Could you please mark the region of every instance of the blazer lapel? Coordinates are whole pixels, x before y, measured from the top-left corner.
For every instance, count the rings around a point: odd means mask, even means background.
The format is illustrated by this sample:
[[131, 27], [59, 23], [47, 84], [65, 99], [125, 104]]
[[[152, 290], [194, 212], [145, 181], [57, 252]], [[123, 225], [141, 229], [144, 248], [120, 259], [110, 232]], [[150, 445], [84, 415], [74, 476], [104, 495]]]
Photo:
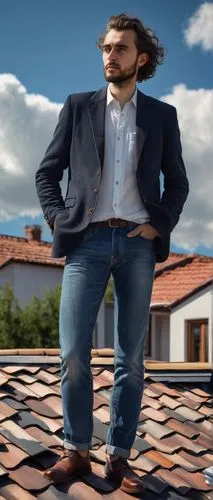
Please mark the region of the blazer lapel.
[[148, 134], [149, 122], [149, 117], [148, 100], [146, 96], [140, 91], [138, 89], [137, 96], [137, 101], [136, 124], [136, 150], [137, 164], [139, 163], [142, 152], [147, 134]]
[[106, 87], [94, 93], [88, 105], [88, 111], [91, 128], [95, 148], [101, 168], [103, 167], [104, 155], [104, 147], [105, 125], [105, 119], [106, 97]]

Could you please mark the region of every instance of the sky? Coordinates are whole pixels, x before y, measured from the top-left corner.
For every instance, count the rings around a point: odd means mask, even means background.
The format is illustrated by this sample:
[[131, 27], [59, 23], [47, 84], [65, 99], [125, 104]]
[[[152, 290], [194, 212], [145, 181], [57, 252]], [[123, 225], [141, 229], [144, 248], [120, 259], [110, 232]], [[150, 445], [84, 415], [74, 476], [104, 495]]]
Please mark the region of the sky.
[[[213, 141], [213, 2], [194, 0], [173, 1], [169, 0], [117, 0], [105, 2], [94, 0], [73, 2], [69, 0], [37, 0], [33, 3], [26, 0], [0, 0], [0, 206], [0, 233], [24, 237], [24, 225], [37, 224], [42, 225], [42, 240], [51, 241], [52, 237], [41, 211], [34, 184], [35, 173], [44, 155], [55, 128], [60, 110], [67, 96], [72, 93], [98, 89], [106, 85], [103, 74], [101, 54], [96, 45], [97, 38], [104, 31], [108, 16], [124, 12], [138, 17], [155, 32], [167, 51], [165, 61], [153, 78], [137, 86], [144, 93], [174, 105], [177, 109], [184, 160], [190, 184], [190, 192], [180, 220], [172, 234], [172, 250], [187, 253], [196, 252], [213, 256], [213, 177], [212, 173]], [[65, 193], [66, 173], [62, 185], [62, 192]]]

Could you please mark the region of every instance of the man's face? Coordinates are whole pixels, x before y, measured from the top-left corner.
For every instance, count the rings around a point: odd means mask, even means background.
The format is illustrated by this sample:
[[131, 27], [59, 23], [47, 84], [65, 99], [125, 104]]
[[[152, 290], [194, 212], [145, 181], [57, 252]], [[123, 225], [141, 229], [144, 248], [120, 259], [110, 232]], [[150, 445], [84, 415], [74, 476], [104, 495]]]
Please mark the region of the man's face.
[[105, 79], [109, 82], [116, 83], [121, 83], [130, 80], [134, 78], [136, 80], [138, 68], [146, 63], [146, 54], [138, 54], [135, 42], [135, 34], [133, 30], [128, 30], [118, 31], [112, 28], [107, 34], [104, 40], [102, 48]]

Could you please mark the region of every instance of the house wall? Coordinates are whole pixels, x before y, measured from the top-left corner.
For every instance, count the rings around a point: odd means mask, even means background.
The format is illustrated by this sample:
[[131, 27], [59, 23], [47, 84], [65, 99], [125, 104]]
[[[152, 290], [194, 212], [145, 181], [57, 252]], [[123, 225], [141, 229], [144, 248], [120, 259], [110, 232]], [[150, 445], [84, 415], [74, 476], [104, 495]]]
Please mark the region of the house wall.
[[14, 265], [10, 264], [1, 269], [0, 274], [0, 286], [5, 285], [3, 284], [8, 283], [13, 287], [13, 278], [14, 280], [13, 266]]
[[187, 361], [187, 321], [197, 319], [209, 319], [209, 362], [213, 361], [212, 351], [213, 349], [213, 324], [212, 326], [213, 318], [213, 287], [209, 287], [204, 291], [202, 291], [190, 298], [171, 312], [170, 321], [170, 361]]
[[55, 268], [51, 266], [37, 265], [14, 263], [13, 268], [14, 277], [13, 284], [14, 293], [18, 299], [21, 306], [22, 307], [31, 301], [32, 297], [35, 296], [42, 299], [48, 289], [54, 289], [57, 285], [61, 284], [63, 271], [63, 268]]
[[170, 318], [169, 313], [158, 313], [152, 312], [152, 334], [151, 332], [152, 344], [151, 355], [152, 359], [159, 361], [170, 361], [170, 342], [169, 338], [170, 334]]

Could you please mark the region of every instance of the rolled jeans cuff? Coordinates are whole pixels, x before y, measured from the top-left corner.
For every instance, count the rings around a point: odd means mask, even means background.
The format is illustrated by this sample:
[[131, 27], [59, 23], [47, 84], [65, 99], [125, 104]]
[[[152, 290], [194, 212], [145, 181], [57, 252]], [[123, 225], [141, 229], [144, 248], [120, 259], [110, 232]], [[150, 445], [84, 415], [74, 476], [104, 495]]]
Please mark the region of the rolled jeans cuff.
[[86, 451], [90, 449], [90, 444], [88, 443], [72, 443], [69, 441], [67, 441], [66, 438], [63, 442], [63, 445], [65, 449], [73, 450], [78, 451]]
[[109, 455], [116, 455], [125, 458], [129, 458], [131, 451], [132, 450], [123, 449], [119, 447], [106, 444], [106, 453]]

